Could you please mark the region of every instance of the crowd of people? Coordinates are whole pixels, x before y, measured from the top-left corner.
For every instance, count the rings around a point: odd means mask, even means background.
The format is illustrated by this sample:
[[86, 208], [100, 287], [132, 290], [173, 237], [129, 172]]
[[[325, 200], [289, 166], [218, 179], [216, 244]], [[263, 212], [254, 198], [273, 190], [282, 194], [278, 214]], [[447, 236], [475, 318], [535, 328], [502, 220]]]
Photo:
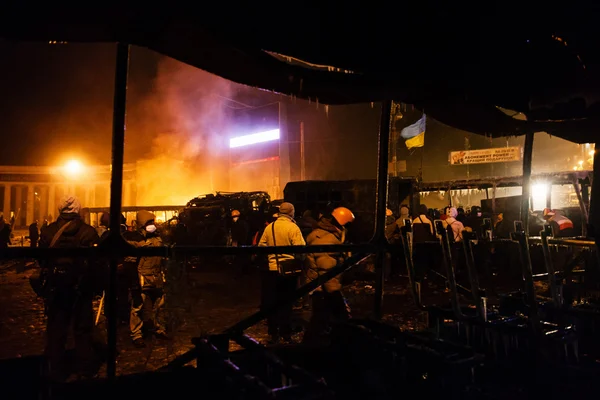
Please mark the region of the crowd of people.
[[[46, 354], [49, 361], [48, 375], [54, 380], [62, 381], [70, 374], [65, 362], [65, 348], [69, 330], [73, 329], [76, 351], [76, 372], [85, 376], [94, 375], [92, 365], [97, 358], [93, 341], [94, 315], [92, 304], [95, 297], [104, 294], [108, 260], [88, 260], [75, 257], [62, 257], [53, 259], [39, 259], [39, 274], [31, 276], [31, 284], [37, 294], [44, 299], [47, 319], [47, 339]], [[293, 342], [292, 316], [294, 304], [294, 293], [298, 287], [313, 281], [342, 263], [349, 256], [344, 252], [296, 254], [275, 252], [264, 258], [249, 255], [236, 258], [244, 271], [251, 265], [259, 265], [262, 274], [261, 309], [267, 312], [267, 326], [270, 344]], [[347, 207], [339, 207], [317, 213], [305, 211], [300, 219], [296, 222], [294, 205], [284, 201], [265, 223], [262, 229], [253, 236], [246, 221], [238, 210], [231, 210], [229, 225], [229, 246], [266, 246], [270, 247], [343, 244], [346, 240], [348, 225], [355, 220], [354, 214]], [[145, 347], [145, 336], [152, 335], [159, 339], [170, 340], [164, 312], [166, 299], [165, 257], [125, 257], [118, 262], [119, 284], [116, 301], [127, 304], [129, 310], [127, 318], [132, 343], [137, 347]], [[461, 242], [465, 231], [472, 231], [482, 235], [491, 230], [497, 238], [509, 235], [501, 212], [490, 221], [478, 206], [467, 209], [448, 207], [441, 211], [430, 209], [422, 203], [417, 210], [412, 211], [405, 205], [401, 206], [397, 217], [389, 208], [386, 213], [386, 237], [391, 244], [398, 240], [400, 229], [409, 222], [412, 226], [414, 243], [437, 241], [434, 221], [440, 220], [453, 242]], [[83, 221], [81, 204], [75, 196], [66, 196], [60, 203], [58, 220], [42, 227], [38, 237], [31, 232], [32, 245], [44, 248], [71, 248], [104, 246], [110, 236], [109, 213], [103, 214], [96, 229]], [[335, 321], [350, 319], [350, 309], [343, 294], [340, 276], [336, 276], [317, 287], [301, 301], [302, 309], [310, 304], [311, 315], [302, 339], [306, 343], [324, 339]], [[129, 230], [122, 215], [120, 235], [132, 247], [164, 246], [153, 213], [141, 210], [136, 215], [136, 229]], [[573, 225], [568, 219], [554, 210], [546, 209], [543, 214], [546, 221], [559, 233], [572, 233]]]

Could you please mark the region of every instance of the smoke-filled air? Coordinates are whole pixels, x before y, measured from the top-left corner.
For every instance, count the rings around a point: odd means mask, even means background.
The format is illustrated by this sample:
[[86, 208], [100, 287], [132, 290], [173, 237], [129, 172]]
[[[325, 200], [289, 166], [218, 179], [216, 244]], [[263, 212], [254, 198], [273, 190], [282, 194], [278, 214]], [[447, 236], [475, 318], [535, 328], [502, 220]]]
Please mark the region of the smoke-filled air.
[[[231, 96], [233, 84], [225, 80], [172, 59], [165, 58], [160, 61], [152, 95], [147, 98], [143, 104], [146, 140], [152, 144], [137, 160], [136, 177], [138, 190], [136, 203], [150, 205], [181, 205], [198, 195], [226, 189], [228, 185], [227, 177], [219, 173], [227, 168], [219, 168], [226, 150], [223, 146], [227, 120], [222, 98]], [[142, 148], [147, 149], [148, 143], [142, 143]], [[125, 143], [130, 146], [135, 144]]]

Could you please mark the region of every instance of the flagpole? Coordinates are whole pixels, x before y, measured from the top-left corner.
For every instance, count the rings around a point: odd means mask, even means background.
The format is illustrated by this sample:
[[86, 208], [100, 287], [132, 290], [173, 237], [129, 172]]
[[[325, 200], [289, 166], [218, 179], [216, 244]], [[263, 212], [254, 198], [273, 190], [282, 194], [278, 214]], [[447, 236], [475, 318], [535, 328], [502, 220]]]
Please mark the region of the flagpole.
[[424, 151], [424, 147], [425, 146], [421, 147], [421, 157], [420, 161], [419, 178], [418, 176], [419, 182], [419, 186], [423, 179], [423, 167]]

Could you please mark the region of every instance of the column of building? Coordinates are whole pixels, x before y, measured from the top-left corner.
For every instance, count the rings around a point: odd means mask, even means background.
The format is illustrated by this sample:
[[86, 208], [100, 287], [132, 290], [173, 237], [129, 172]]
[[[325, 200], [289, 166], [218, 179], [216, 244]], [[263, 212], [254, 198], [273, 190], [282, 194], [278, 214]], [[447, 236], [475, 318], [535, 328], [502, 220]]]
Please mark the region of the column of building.
[[125, 206], [131, 206], [131, 183], [129, 182], [124, 181], [123, 184], [123, 194], [122, 205]]
[[50, 223], [52, 220], [56, 218], [57, 213], [56, 198], [56, 186], [54, 185], [50, 185], [49, 188], [47, 214]]
[[15, 222], [16, 226], [20, 226], [21, 224], [23, 213], [26, 211], [22, 209], [23, 203], [23, 197], [22, 199], [23, 191], [23, 186], [20, 185], [16, 185], [15, 190], [15, 217], [19, 219]]
[[48, 217], [49, 195], [48, 194], [49, 190], [49, 186], [42, 186], [40, 189], [40, 215], [39, 220], [40, 218], [40, 223], [44, 223], [42, 221]]
[[35, 188], [33, 184], [28, 184], [27, 187], [26, 213], [26, 225], [28, 226], [32, 223], [34, 222], [35, 214], [34, 216], [35, 193]]
[[3, 212], [5, 222], [10, 220], [11, 204], [11, 195], [12, 185], [7, 183], [5, 184], [4, 185], [4, 195]]

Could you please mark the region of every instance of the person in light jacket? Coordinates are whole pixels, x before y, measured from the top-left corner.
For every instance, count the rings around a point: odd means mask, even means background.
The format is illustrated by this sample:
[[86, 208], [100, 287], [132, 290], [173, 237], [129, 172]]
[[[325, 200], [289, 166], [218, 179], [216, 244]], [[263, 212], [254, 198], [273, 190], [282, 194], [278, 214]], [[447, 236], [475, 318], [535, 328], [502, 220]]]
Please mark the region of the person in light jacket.
[[[297, 288], [299, 273], [285, 273], [288, 265], [300, 264], [301, 255], [287, 254], [268, 254], [268, 270], [263, 274], [261, 294], [261, 309], [265, 309], [275, 304], [283, 303]], [[272, 246], [302, 246], [307, 245], [300, 230], [294, 219], [295, 209], [291, 203], [285, 202], [280, 205], [277, 219], [265, 228], [258, 245], [263, 247]], [[275, 344], [282, 340], [287, 343], [292, 342], [292, 330], [291, 321], [293, 302], [288, 302], [289, 304], [281, 305], [276, 313], [268, 316], [267, 321], [270, 344]]]

